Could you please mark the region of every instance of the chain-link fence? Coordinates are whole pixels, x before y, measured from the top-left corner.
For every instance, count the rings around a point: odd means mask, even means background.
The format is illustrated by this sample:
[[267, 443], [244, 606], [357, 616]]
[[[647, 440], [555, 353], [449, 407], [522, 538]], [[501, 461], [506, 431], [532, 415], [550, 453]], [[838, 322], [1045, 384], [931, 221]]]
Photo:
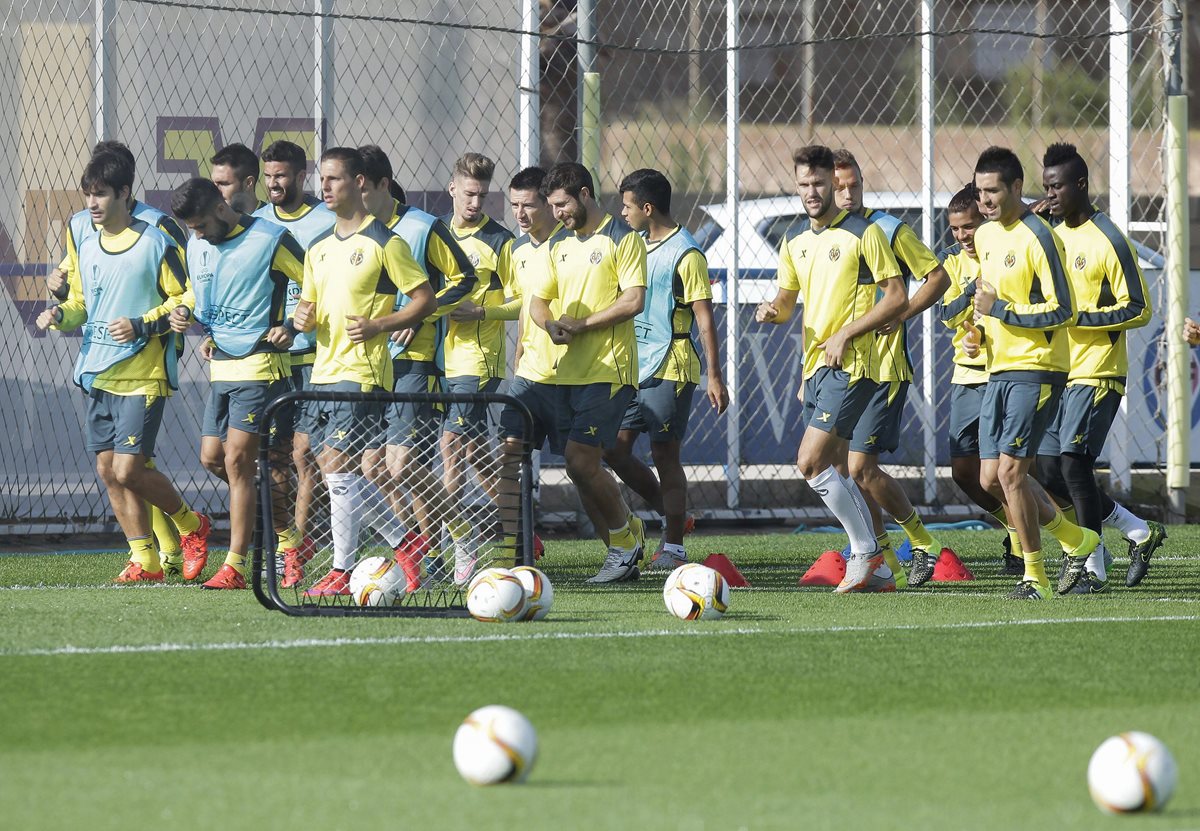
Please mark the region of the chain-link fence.
[[[170, 190], [191, 175], [206, 175], [214, 150], [237, 140], [257, 151], [279, 137], [297, 141], [314, 159], [324, 145], [376, 143], [389, 153], [411, 204], [445, 214], [451, 162], [465, 151], [483, 152], [498, 162], [487, 213], [508, 225], [503, 185], [523, 165], [581, 158], [597, 172], [602, 204], [617, 211], [616, 183], [635, 167], [657, 167], [674, 183], [674, 217], [693, 230], [706, 249], [714, 287], [723, 363], [736, 403], [724, 417], [698, 405], [684, 453], [697, 512], [795, 516], [809, 497], [792, 464], [802, 422], [794, 394], [801, 362], [798, 325], [759, 328], [752, 321], [753, 304], [771, 292], [778, 239], [802, 209], [794, 196], [790, 152], [811, 141], [852, 150], [862, 165], [868, 205], [898, 213], [937, 249], [949, 242], [943, 213], [948, 196], [969, 179], [976, 154], [990, 143], [1012, 146], [1027, 167], [1027, 194], [1039, 194], [1040, 155], [1051, 141], [1074, 141], [1090, 164], [1095, 201], [1137, 240], [1156, 308], [1164, 307], [1163, 35], [1167, 22], [1156, 0], [880, 0], [876, 3], [674, 0], [636, 3], [625, 0], [460, 0], [439, 4], [367, 0], [15, 0], [0, 13], [0, 175], [0, 322], [5, 326], [0, 489], [0, 526], [10, 533], [114, 527], [80, 429], [84, 402], [69, 380], [78, 339], [36, 332], [32, 321], [45, 302], [43, 275], [61, 256], [65, 220], [81, 206], [76, 180], [97, 137], [124, 140], [138, 157], [138, 197], [165, 208]], [[916, 372], [901, 449], [890, 458], [921, 504], [948, 511], [965, 500], [938, 472], [948, 459], [949, 332], [926, 316], [909, 327]], [[1162, 503], [1165, 431], [1160, 315], [1131, 336], [1129, 397], [1106, 451], [1115, 490], [1145, 503]], [[158, 458], [190, 503], [217, 516], [226, 515], [224, 487], [200, 467], [197, 449], [207, 367], [190, 352], [181, 365], [182, 387], [168, 407]], [[549, 457], [542, 470], [542, 507], [569, 512], [574, 503]]]

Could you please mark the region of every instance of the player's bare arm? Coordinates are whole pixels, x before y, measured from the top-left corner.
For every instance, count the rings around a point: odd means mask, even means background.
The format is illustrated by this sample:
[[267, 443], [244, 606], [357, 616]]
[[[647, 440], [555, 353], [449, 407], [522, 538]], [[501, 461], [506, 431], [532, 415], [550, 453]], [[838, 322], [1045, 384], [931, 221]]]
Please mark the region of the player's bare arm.
[[623, 290], [614, 303], [606, 308], [581, 319], [574, 318], [564, 314], [558, 320], [562, 327], [573, 334], [578, 334], [598, 329], [607, 328], [634, 318], [644, 309], [646, 290], [644, 286], [635, 286]]
[[711, 300], [703, 299], [692, 302], [692, 309], [701, 343], [705, 354], [707, 373], [707, 385], [706, 394], [711, 406], [719, 414], [723, 414], [729, 406], [729, 394], [723, 379], [718, 344], [718, 340], [715, 321], [713, 316]]
[[789, 320], [795, 308], [799, 295], [798, 291], [779, 288], [773, 301], [761, 303], [755, 310], [755, 320], [759, 323], [766, 323], [781, 324]]
[[401, 309], [381, 318], [372, 319], [355, 315], [347, 315], [346, 333], [353, 343], [362, 343], [382, 333], [411, 329], [418, 324], [436, 308], [436, 298], [432, 288], [427, 281], [412, 289], [409, 293], [410, 302]]

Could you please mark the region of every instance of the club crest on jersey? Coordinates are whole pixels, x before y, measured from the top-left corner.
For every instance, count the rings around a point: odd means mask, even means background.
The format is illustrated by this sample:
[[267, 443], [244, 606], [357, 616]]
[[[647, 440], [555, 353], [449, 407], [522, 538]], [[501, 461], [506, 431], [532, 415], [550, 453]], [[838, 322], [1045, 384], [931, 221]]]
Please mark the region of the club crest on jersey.
[[590, 263], [594, 265], [598, 265], [602, 260], [603, 255], [601, 251], [597, 249], [598, 250], [593, 250], [589, 258]]
[[840, 246], [834, 245], [829, 249], [828, 256], [831, 262], [835, 262], [839, 260], [841, 256]]
[[1004, 264], [1006, 268], [1011, 268], [1015, 265], [1016, 261], [1015, 253], [1010, 251], [1006, 255], [1004, 259]]
[[468, 256], [468, 260], [473, 267], [478, 267], [481, 261], [479, 254], [475, 252], [471, 252]]
[[1074, 261], [1074, 268], [1077, 270], [1084, 270], [1086, 266], [1086, 258], [1082, 255], [1078, 255]]
[[364, 252], [362, 248], [356, 248], [350, 257], [350, 261], [351, 265], [356, 266], [361, 265], [364, 259]]

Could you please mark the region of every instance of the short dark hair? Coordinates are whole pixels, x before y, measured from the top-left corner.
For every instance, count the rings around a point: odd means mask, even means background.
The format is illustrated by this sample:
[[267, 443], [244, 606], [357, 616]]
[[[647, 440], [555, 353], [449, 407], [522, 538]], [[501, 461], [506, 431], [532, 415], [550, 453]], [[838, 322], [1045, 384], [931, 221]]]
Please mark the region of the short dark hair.
[[978, 190], [973, 183], [969, 183], [952, 196], [947, 206], [947, 213], [958, 213], [973, 210], [979, 213], [978, 202]]
[[638, 205], [649, 204], [657, 211], [664, 214], [669, 214], [671, 205], [672, 189], [668, 179], [659, 170], [644, 168], [636, 170], [624, 177], [618, 188], [618, 193], [632, 192]]
[[129, 166], [132, 172], [136, 173], [136, 160], [131, 150], [122, 142], [115, 140], [103, 140], [98, 142], [94, 145], [92, 153], [93, 157], [106, 153], [115, 154], [124, 160]]
[[86, 166], [80, 180], [80, 189], [86, 192], [92, 191], [100, 187], [109, 187], [118, 195], [123, 187], [132, 190], [135, 171], [126, 158], [116, 153], [104, 151], [92, 157]]
[[531, 166], [523, 169], [517, 172], [510, 181], [509, 186], [510, 190], [534, 190], [540, 192], [542, 186], [547, 176], [547, 172], [543, 168], [535, 166]]
[[1078, 152], [1075, 144], [1065, 143], [1052, 143], [1047, 149], [1043, 158], [1043, 167], [1052, 167], [1067, 166], [1070, 171], [1069, 175], [1073, 178], [1089, 178], [1088, 166], [1083, 158]]
[[171, 209], [174, 215], [185, 222], [210, 213], [215, 207], [224, 201], [221, 192], [211, 180], [197, 177], [188, 180], [174, 191], [171, 201]]
[[230, 167], [238, 179], [243, 179], [249, 176], [254, 176], [257, 180], [260, 175], [260, 165], [258, 156], [244, 144], [238, 143], [233, 143], [225, 146], [216, 153], [210, 160], [212, 166], [222, 165]]
[[546, 176], [541, 188], [542, 195], [548, 196], [558, 190], [563, 190], [573, 198], [578, 198], [584, 188], [588, 189], [590, 194], [595, 195], [594, 184], [591, 174], [584, 165], [576, 162], [562, 162], [553, 166]]
[[319, 158], [322, 163], [328, 160], [340, 161], [346, 168], [351, 177], [362, 175], [366, 174], [364, 158], [356, 148], [340, 146], [326, 149]]
[[806, 166], [812, 168], [833, 171], [835, 167], [834, 154], [827, 146], [814, 144], [802, 147], [794, 151], [792, 156], [794, 167]]
[[393, 168], [387, 154], [377, 145], [369, 144], [356, 148], [362, 157], [364, 165], [364, 175], [367, 181], [374, 184], [385, 178], [389, 181], [389, 193], [401, 203], [405, 203], [405, 195], [403, 189], [395, 182]]
[[280, 162], [290, 164], [296, 172], [304, 172], [307, 167], [307, 157], [305, 151], [298, 145], [292, 142], [284, 140], [276, 140], [263, 151], [261, 158], [263, 162]]
[[1015, 181], [1024, 179], [1023, 168], [1018, 157], [1011, 149], [991, 145], [980, 154], [974, 170], [975, 174], [986, 173], [992, 173], [999, 174], [1001, 181], [1007, 186], [1011, 186]]
[[853, 169], [861, 173], [861, 168], [856, 158], [852, 152], [847, 149], [843, 148], [833, 152], [833, 161], [834, 169]]

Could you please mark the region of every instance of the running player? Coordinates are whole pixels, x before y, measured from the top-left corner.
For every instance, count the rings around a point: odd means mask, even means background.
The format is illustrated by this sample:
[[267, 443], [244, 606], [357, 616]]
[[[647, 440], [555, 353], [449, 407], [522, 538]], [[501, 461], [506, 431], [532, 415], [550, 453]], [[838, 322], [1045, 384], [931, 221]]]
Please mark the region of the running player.
[[788, 231], [781, 244], [776, 299], [758, 305], [754, 316], [758, 323], [782, 324], [791, 318], [799, 298], [803, 298], [804, 402], [807, 423], [797, 453], [800, 473], [847, 531], [851, 550], [845, 577], [835, 592], [895, 591], [895, 579], [873, 531], [867, 507], [854, 480], [839, 473], [836, 466], [845, 458], [855, 427], [877, 388], [869, 373], [874, 354], [874, 332], [890, 322], [901, 320], [908, 302], [900, 268], [881, 228], [858, 215], [838, 208], [835, 202], [834, 155], [826, 146], [809, 145], [792, 154], [797, 185], [807, 217]]
[[[171, 210], [194, 233], [187, 246], [187, 262], [194, 281], [195, 317], [206, 330], [204, 353], [210, 361], [211, 387], [203, 418], [200, 455], [203, 466], [230, 485], [230, 548], [224, 564], [203, 587], [210, 589], [245, 589], [245, 562], [253, 536], [257, 503], [255, 482], [259, 445], [259, 428], [268, 401], [292, 388], [288, 350], [293, 336], [283, 324], [288, 281], [302, 282], [304, 250], [281, 226], [235, 212], [214, 182], [195, 177], [176, 189]], [[281, 550], [297, 550], [302, 543], [291, 521], [291, 481], [286, 453], [272, 465], [272, 472], [286, 474], [276, 485], [273, 522]], [[191, 315], [178, 308], [171, 315], [171, 327], [180, 334], [191, 325]], [[198, 574], [205, 562], [193, 560], [184, 565]], [[290, 434], [277, 437], [290, 447]]]
[[[981, 485], [1001, 501], [1018, 534], [1025, 563], [1024, 577], [1008, 597], [1015, 599], [1040, 600], [1049, 597], [1052, 591], [1045, 569], [1041, 549], [1039, 524], [1054, 536], [1074, 560], [1085, 560], [1101, 542], [1098, 533], [1067, 520], [1032, 476], [1035, 451], [1054, 416], [1067, 376], [1069, 353], [1065, 329], [1075, 318], [1071, 286], [1064, 271], [1062, 246], [1047, 224], [1028, 210], [1022, 200], [1023, 169], [1016, 155], [1006, 148], [990, 147], [981, 154], [975, 168], [975, 184], [979, 191], [981, 212], [990, 220], [976, 231], [975, 245], [981, 267], [974, 299], [975, 314], [984, 320], [987, 334], [989, 378], [981, 405], [980, 432]], [[1070, 584], [1059, 581], [1059, 593], [1069, 592], [1080, 575], [1077, 570]]]
[[[392, 363], [387, 347], [388, 333], [414, 327], [436, 307], [434, 293], [404, 241], [368, 212], [363, 201], [364, 163], [361, 154], [354, 148], [336, 147], [323, 152], [320, 164], [323, 200], [336, 216], [336, 225], [313, 242], [306, 254], [301, 301], [295, 310], [294, 325], [299, 331], [316, 333], [316, 356], [310, 384], [312, 390], [356, 393], [392, 390]], [[356, 558], [360, 520], [377, 510], [391, 511], [372, 484], [363, 482], [360, 472], [362, 450], [381, 433], [384, 406], [377, 400], [345, 402], [321, 400], [314, 409], [317, 461], [328, 485], [334, 553], [332, 570], [304, 592], [308, 598], [349, 594], [349, 572]], [[398, 311], [394, 311], [396, 296], [402, 290], [412, 301]]]
[[[1104, 446], [1124, 393], [1128, 364], [1126, 331], [1147, 325], [1152, 315], [1149, 295], [1131, 242], [1113, 223], [1111, 219], [1091, 205], [1088, 166], [1072, 144], [1051, 144], [1044, 156], [1043, 183], [1054, 232], [1063, 245], [1067, 273], [1078, 308], [1077, 322], [1066, 331], [1070, 355], [1068, 379], [1055, 422], [1047, 428], [1037, 456], [1038, 478], [1061, 504], [1073, 505], [1078, 523], [1101, 534], [1104, 521], [1117, 525], [1127, 538], [1130, 560], [1126, 583], [1135, 587], [1146, 574], [1150, 558], [1166, 537], [1165, 527], [1155, 521], [1147, 523], [1113, 502], [1097, 485], [1094, 464]], [[1079, 593], [1101, 592], [1108, 587], [1103, 544], [1084, 562], [1069, 557], [1063, 562], [1066, 569], [1080, 572], [1060, 578], [1073, 583]]]
[[260, 176], [260, 163], [257, 155], [243, 144], [234, 143], [225, 146], [211, 158], [211, 180], [219, 189], [224, 200], [239, 214], [250, 214], [264, 207], [265, 203], [258, 198], [257, 192]]
[[[687, 561], [684, 544], [688, 484], [681, 459], [681, 446], [687, 432], [694, 394], [700, 379], [700, 360], [692, 335], [693, 323], [698, 327], [707, 365], [707, 400], [719, 415], [727, 409], [729, 400], [720, 365], [707, 262], [697, 241], [670, 216], [672, 188], [666, 177], [658, 170], [639, 169], [625, 177], [619, 186], [623, 219], [647, 240], [647, 289], [644, 309], [633, 323], [638, 344], [639, 387], [624, 417], [615, 445], [605, 451], [604, 460], [623, 481], [664, 518], [663, 542], [649, 563], [648, 570], [672, 570]], [[633, 455], [633, 448], [640, 434], [647, 433], [656, 474]]]
[[[504, 536], [499, 547], [518, 559], [520, 464], [526, 447], [532, 451], [540, 450], [547, 441], [554, 452], [563, 453], [565, 440], [559, 429], [560, 406], [559, 402], [560, 388], [554, 385], [557, 360], [562, 348], [553, 343], [544, 329], [531, 321], [530, 310], [534, 287], [547, 279], [549, 268], [549, 242], [559, 226], [541, 189], [547, 173], [537, 166], [520, 170], [510, 181], [508, 192], [510, 208], [521, 235], [502, 254], [498, 266], [502, 282], [515, 297], [501, 306], [479, 306], [466, 300], [450, 314], [456, 320], [518, 320], [518, 339], [515, 358], [515, 376], [509, 384], [507, 394], [521, 402], [532, 416], [532, 434], [519, 410], [509, 404], [504, 407], [500, 419], [501, 450], [496, 500]], [[550, 317], [557, 318], [559, 303], [550, 303]], [[541, 541], [534, 534], [534, 555], [541, 549]]]
[[[436, 293], [437, 311], [413, 329], [395, 333], [389, 341], [395, 392], [424, 394], [439, 391], [444, 362], [445, 315], [470, 294], [476, 283], [475, 270], [443, 221], [422, 210], [403, 204], [403, 192], [394, 181], [392, 163], [377, 145], [359, 147], [366, 167], [364, 197], [367, 209], [404, 240]], [[473, 544], [474, 531], [458, 516], [457, 503], [446, 493], [442, 480], [433, 473], [441, 414], [434, 404], [405, 402], [387, 406], [385, 448], [369, 449], [364, 455], [364, 473], [386, 491], [398, 516], [407, 514], [398, 488], [387, 482], [389, 475], [409, 493], [414, 521], [396, 544], [396, 558], [405, 571], [410, 592], [421, 586], [421, 562], [434, 571], [439, 558], [441, 529], [445, 526], [453, 542], [457, 583], [467, 583], [474, 569], [477, 549]], [[397, 311], [410, 301], [402, 292], [395, 298]]]
[[563, 348], [559, 354], [553, 383], [559, 388], [560, 429], [566, 431], [564, 453], [568, 473], [602, 538], [607, 529], [607, 555], [601, 570], [587, 582], [605, 583], [637, 579], [644, 550], [644, 529], [625, 504], [614, 479], [602, 466], [603, 449], [614, 446], [622, 417], [634, 395], [638, 368], [633, 318], [643, 310], [646, 291], [646, 247], [643, 239], [622, 221], [606, 213], [595, 201], [592, 176], [582, 164], [566, 162], [553, 166], [541, 189], [564, 231], [549, 242], [549, 269], [535, 286], [530, 304], [531, 320], [547, 332], [551, 341]]
[[[908, 348], [906, 321], [924, 312], [944, 294], [950, 279], [931, 250], [919, 239], [911, 227], [891, 215], [863, 206], [863, 176], [855, 156], [846, 149], [834, 153], [835, 204], [839, 208], [862, 216], [882, 229], [899, 265], [906, 292], [910, 277], [923, 282], [900, 318], [878, 329], [874, 339], [875, 358], [869, 373], [876, 389], [858, 422], [849, 446], [848, 469], [866, 500], [877, 541], [898, 586], [921, 586], [930, 579], [944, 547], [930, 534], [899, 483], [879, 466], [879, 455], [899, 448], [903, 410], [914, 372]], [[899, 522], [911, 542], [912, 558], [910, 573], [906, 577], [883, 525], [881, 506]]]
[[205, 556], [210, 526], [209, 518], [190, 509], [163, 474], [149, 467], [166, 399], [177, 386], [177, 353], [167, 319], [173, 308], [190, 305], [186, 271], [178, 248], [168, 235], [130, 215], [134, 168], [120, 155], [103, 151], [91, 159], [80, 180], [87, 204], [88, 222], [99, 231], [81, 235], [74, 263], [78, 278], [65, 301], [42, 312], [36, 320], [38, 328], [71, 331], [84, 325], [83, 343], [74, 368], [74, 381], [88, 394], [86, 447], [96, 455], [97, 471], [108, 492], [110, 505], [129, 543], [130, 560], [116, 582], [162, 582], [165, 573], [152, 535], [146, 503], [151, 503], [168, 515], [182, 537], [183, 556]]
[[[513, 234], [483, 213], [483, 202], [489, 192], [495, 166], [492, 160], [478, 153], [467, 153], [455, 162], [449, 189], [453, 202], [452, 213], [445, 218], [454, 239], [467, 255], [476, 272], [477, 282], [468, 299], [477, 306], [500, 306], [505, 300], [506, 290], [496, 269], [502, 253], [511, 243]], [[495, 393], [506, 373], [505, 322], [499, 319], [464, 320], [451, 318], [447, 332], [445, 366], [447, 391], [452, 394]], [[452, 403], [449, 408], [442, 435], [442, 450], [446, 491], [456, 500], [461, 496], [465, 467], [471, 465], [487, 495], [494, 499], [496, 494], [496, 463], [486, 445], [488, 409], [485, 403], [464, 404]]]
[[[314, 241], [333, 227], [335, 216], [323, 203], [303, 190], [303, 183], [307, 170], [307, 160], [304, 150], [292, 142], [279, 140], [268, 146], [262, 154], [263, 177], [269, 203], [261, 207], [252, 215], [283, 226], [306, 251]], [[312, 406], [301, 401], [294, 411], [292, 454], [297, 476], [294, 523], [301, 536], [302, 545], [293, 551], [282, 551], [287, 585], [295, 585], [303, 575], [303, 565], [315, 552], [308, 531], [308, 519], [319, 476], [311, 454]], [[301, 391], [307, 387], [315, 357], [316, 341], [309, 333], [296, 331], [290, 351], [293, 388]], [[300, 285], [289, 282], [286, 313], [291, 320], [300, 297]]]
[[[79, 276], [77, 264], [79, 246], [87, 237], [100, 233], [86, 208], [71, 216], [66, 228], [64, 261], [48, 275], [48, 288], [56, 301], [65, 301], [73, 284], [78, 290]], [[174, 523], [155, 506], [148, 504], [153, 530], [163, 566], [168, 576], [181, 574], [183, 567], [181, 542]], [[134, 220], [142, 221], [164, 232], [182, 249], [187, 236], [175, 220], [161, 211], [135, 199], [130, 195], [129, 210]], [[113, 153], [129, 166], [132, 178], [136, 179], [136, 161], [134, 155], [123, 143], [113, 140], [97, 142], [93, 149], [93, 157], [104, 152]], [[154, 458], [148, 458], [148, 467], [155, 468]], [[176, 340], [179, 348], [183, 347], [183, 338]]]
[[1020, 555], [1020, 545], [1002, 504], [980, 485], [979, 431], [980, 409], [988, 375], [983, 347], [983, 328], [973, 322], [973, 303], [975, 282], [979, 275], [979, 262], [974, 244], [975, 232], [985, 221], [978, 207], [978, 193], [972, 183], [953, 195], [947, 207], [947, 224], [956, 243], [938, 254], [944, 269], [951, 280], [942, 301], [940, 315], [942, 322], [953, 331], [954, 369], [951, 382], [949, 426], [951, 469], [953, 480], [969, 498], [994, 517], [1010, 532], [1005, 534], [1002, 574], [1017, 576], [1024, 575], [1024, 562]]

